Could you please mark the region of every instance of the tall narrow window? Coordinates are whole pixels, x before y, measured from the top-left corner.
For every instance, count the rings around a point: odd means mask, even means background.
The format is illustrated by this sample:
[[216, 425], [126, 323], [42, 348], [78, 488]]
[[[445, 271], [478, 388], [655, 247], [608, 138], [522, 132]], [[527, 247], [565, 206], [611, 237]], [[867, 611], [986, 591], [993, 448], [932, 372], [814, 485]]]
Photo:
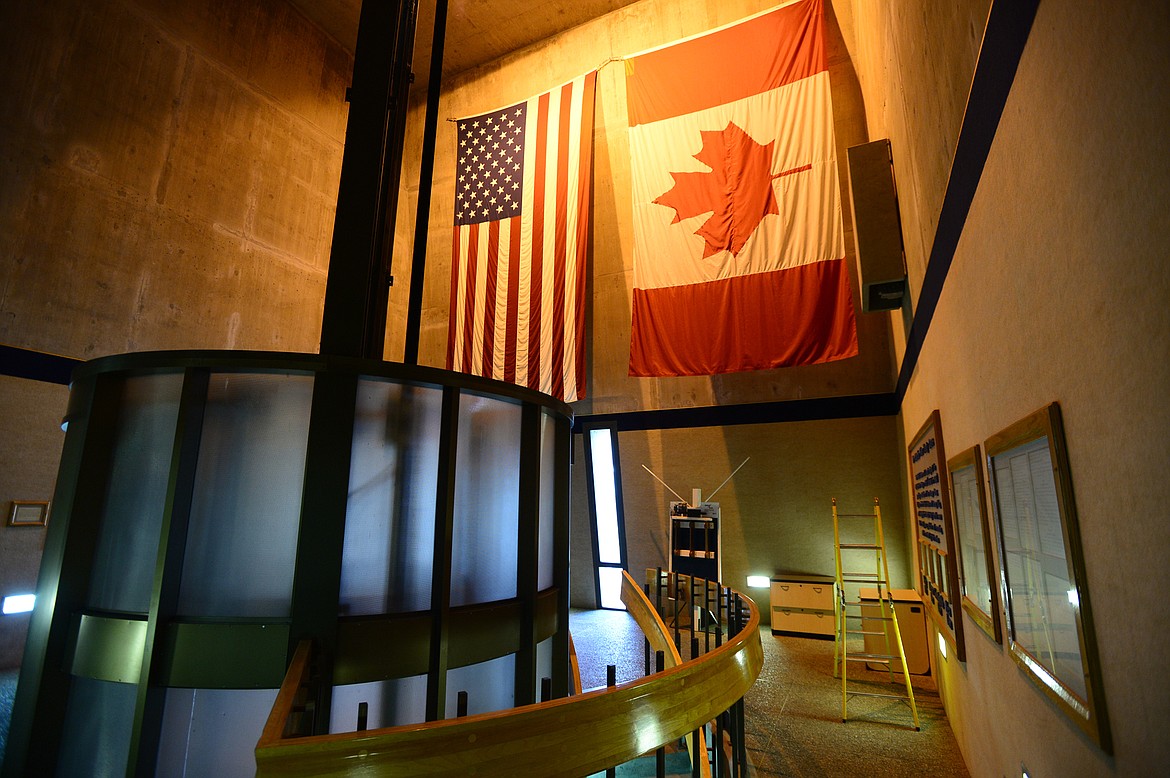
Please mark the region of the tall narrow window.
[[625, 610], [620, 595], [622, 575], [627, 563], [619, 456], [616, 431], [608, 427], [589, 428], [585, 432], [586, 460], [591, 531], [595, 561], [594, 578], [596, 601], [601, 608]]

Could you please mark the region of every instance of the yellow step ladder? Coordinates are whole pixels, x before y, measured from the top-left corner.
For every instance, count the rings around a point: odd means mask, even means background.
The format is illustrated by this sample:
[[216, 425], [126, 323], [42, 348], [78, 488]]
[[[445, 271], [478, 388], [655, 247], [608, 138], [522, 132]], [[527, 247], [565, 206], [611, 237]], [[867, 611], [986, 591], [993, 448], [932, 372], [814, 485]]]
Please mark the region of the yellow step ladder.
[[[847, 702], [850, 696], [894, 698], [907, 703], [911, 711], [915, 730], [920, 730], [918, 715], [891, 593], [879, 502], [875, 497], [873, 514], [839, 514], [836, 500], [832, 498], [837, 593], [836, 606], [836, 637], [833, 675], [841, 679], [843, 723], [848, 719]], [[884, 665], [893, 684], [895, 661], [900, 667], [905, 686], [905, 694], [889, 694], [849, 690], [847, 666], [849, 662]], [[866, 643], [873, 646], [879, 637], [884, 641], [885, 650], [882, 654], [868, 650]], [[876, 592], [876, 600], [859, 596], [862, 585]], [[843, 555], [849, 568], [860, 568], [847, 570], [843, 569]], [[872, 563], [872, 571], [866, 566]]]

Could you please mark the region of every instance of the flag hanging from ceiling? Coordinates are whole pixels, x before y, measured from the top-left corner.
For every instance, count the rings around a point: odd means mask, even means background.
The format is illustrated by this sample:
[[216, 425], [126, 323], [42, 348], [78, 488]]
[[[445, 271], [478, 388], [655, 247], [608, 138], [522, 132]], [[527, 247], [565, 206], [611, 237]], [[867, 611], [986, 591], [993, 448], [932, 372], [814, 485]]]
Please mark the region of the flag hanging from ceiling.
[[457, 120], [457, 159], [454, 231], [447, 368], [527, 386], [570, 402], [585, 396], [584, 312], [595, 83], [596, 70], [551, 91], [496, 111]]
[[634, 274], [630, 374], [636, 376], [703, 375], [821, 363], [857, 355], [855, 316], [845, 257], [828, 73], [822, 36], [822, 0], [801, 0], [716, 31], [625, 59], [634, 211]]

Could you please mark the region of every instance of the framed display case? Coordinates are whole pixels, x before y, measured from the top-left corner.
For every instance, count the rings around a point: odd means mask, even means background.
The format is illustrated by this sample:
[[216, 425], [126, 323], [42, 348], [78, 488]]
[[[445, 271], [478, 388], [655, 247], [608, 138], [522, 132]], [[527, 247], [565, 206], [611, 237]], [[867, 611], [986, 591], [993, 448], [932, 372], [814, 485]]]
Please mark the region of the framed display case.
[[935, 409], [908, 445], [909, 467], [912, 482], [919, 585], [927, 612], [939, 630], [954, 647], [955, 654], [959, 661], [965, 661], [963, 622], [959, 609], [959, 579], [954, 525], [952, 520], [949, 490], [939, 411]]
[[1008, 645], [1011, 654], [1027, 675], [1107, 753], [1112, 749], [1074, 499], [1059, 406], [1054, 403], [1017, 422], [986, 441], [985, 446], [999, 540]]
[[979, 446], [975, 446], [948, 460], [948, 473], [950, 481], [950, 492], [960, 558], [962, 601], [963, 609], [979, 627], [997, 642], [1002, 642], [1002, 634], [998, 587], [998, 576], [990, 523], [986, 506], [984, 473]]

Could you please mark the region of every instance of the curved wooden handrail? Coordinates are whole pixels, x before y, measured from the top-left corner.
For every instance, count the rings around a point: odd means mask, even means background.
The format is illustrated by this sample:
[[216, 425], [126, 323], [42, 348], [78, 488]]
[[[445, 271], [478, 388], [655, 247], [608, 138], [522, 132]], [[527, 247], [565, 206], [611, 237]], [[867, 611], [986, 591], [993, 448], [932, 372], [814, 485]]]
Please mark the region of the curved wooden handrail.
[[[277, 726], [270, 723], [255, 750], [258, 776], [400, 776], [587, 775], [630, 760], [690, 733], [740, 700], [758, 676], [764, 660], [758, 630], [759, 612], [749, 598], [744, 597], [751, 613], [745, 628], [723, 645], [698, 658], [626, 684], [542, 703], [467, 717], [367, 731], [292, 738], [271, 737]], [[297, 686], [288, 678], [276, 704], [287, 691]], [[642, 599], [641, 588], [631, 585]]]

